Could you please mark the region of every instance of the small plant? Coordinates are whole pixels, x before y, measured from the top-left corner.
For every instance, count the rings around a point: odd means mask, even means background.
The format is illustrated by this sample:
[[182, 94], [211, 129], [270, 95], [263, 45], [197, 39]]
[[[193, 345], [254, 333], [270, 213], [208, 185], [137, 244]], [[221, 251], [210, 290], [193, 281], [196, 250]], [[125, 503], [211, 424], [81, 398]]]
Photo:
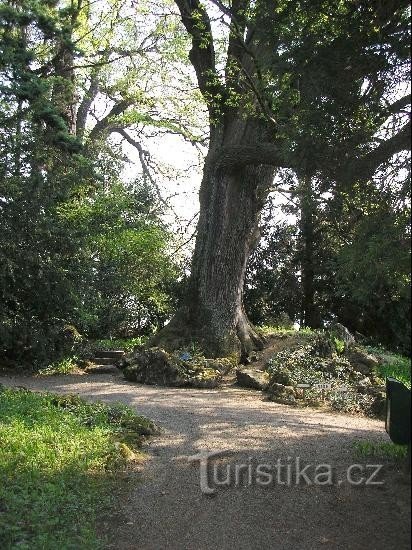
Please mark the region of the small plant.
[[268, 325], [264, 325], [257, 327], [258, 332], [264, 336], [273, 334], [280, 335], [291, 336], [297, 334], [298, 331], [293, 328], [292, 329], [279, 327], [278, 326]]
[[405, 460], [407, 456], [407, 446], [397, 445], [391, 442], [382, 442], [378, 443], [367, 441], [359, 441], [354, 443], [354, 448], [357, 455], [361, 457], [373, 457], [387, 459], [391, 459], [397, 461]]
[[360, 394], [353, 391], [343, 393], [339, 392], [333, 392], [330, 397], [330, 403], [332, 408], [337, 411], [352, 414], [369, 412], [374, 399], [372, 396]]
[[334, 340], [334, 343], [336, 351], [339, 354], [337, 355], [342, 355], [345, 350], [345, 343], [344, 341], [340, 339], [335, 337], [333, 340]]
[[44, 368], [39, 370], [38, 374], [46, 376], [52, 375], [65, 374], [69, 374], [77, 371], [78, 365], [78, 359], [76, 355], [71, 357], [67, 357], [61, 360], [51, 364]]

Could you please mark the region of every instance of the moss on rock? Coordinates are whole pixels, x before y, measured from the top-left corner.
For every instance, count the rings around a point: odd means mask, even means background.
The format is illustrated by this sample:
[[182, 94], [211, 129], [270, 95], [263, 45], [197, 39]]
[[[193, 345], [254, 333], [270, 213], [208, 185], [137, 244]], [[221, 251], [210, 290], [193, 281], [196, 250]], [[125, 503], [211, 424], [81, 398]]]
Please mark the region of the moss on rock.
[[[353, 412], [382, 417], [385, 401], [383, 382], [376, 373], [378, 362], [376, 358], [358, 345], [349, 347], [343, 355], [339, 355], [330, 343], [327, 333], [322, 333], [309, 344], [296, 349], [286, 350], [276, 353], [266, 366], [270, 377], [269, 385], [267, 390], [271, 399], [282, 402], [293, 402], [304, 397], [307, 403], [319, 400], [327, 402], [335, 409], [344, 412]], [[300, 384], [308, 385], [304, 392], [297, 389]], [[327, 384], [328, 388], [325, 392], [318, 384]], [[295, 390], [294, 395], [285, 388], [291, 388]]]
[[170, 354], [160, 348], [155, 347], [144, 350], [141, 350], [126, 357], [123, 363], [125, 378], [130, 381], [148, 384], [168, 386], [210, 388], [216, 387], [220, 382], [222, 378], [222, 370], [228, 369], [228, 364], [216, 359], [207, 359], [203, 357], [196, 356], [192, 358], [189, 354], [184, 354], [177, 352]]

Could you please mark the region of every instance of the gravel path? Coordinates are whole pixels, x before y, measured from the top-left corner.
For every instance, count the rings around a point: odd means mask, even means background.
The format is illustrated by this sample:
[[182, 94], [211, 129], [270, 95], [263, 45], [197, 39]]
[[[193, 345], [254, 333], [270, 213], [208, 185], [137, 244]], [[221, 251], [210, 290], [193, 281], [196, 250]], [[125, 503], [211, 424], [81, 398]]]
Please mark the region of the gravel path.
[[[347, 467], [357, 461], [365, 468], [365, 461], [354, 456], [353, 441], [388, 441], [382, 421], [326, 413], [312, 409], [298, 409], [265, 401], [260, 393], [232, 387], [214, 390], [200, 390], [154, 387], [127, 383], [118, 374], [37, 378], [0, 377], [0, 383], [11, 386], [21, 385], [29, 389], [79, 394], [85, 398], [110, 402], [122, 401], [157, 422], [163, 429], [162, 435], [151, 440], [148, 449], [150, 457], [143, 469], [141, 481], [130, 487], [129, 497], [120, 510], [122, 521], [113, 524], [112, 548], [146, 550], [231, 550], [278, 549], [282, 550], [337, 549], [405, 549], [410, 547], [409, 499], [410, 481], [404, 474], [386, 465], [378, 477], [384, 484], [371, 486], [351, 486], [345, 479]], [[215, 461], [220, 481], [224, 480], [227, 467], [232, 476], [230, 486], [218, 486], [209, 478], [209, 484], [216, 490], [212, 496], [201, 493], [199, 481], [199, 463], [190, 461], [186, 458], [200, 451], [227, 451]], [[324, 486], [294, 483], [297, 456], [303, 465], [327, 463], [334, 467], [334, 483]], [[268, 465], [275, 478], [268, 486], [257, 484], [257, 467], [259, 463]], [[278, 480], [274, 467], [278, 459], [284, 467]], [[291, 469], [293, 484], [286, 483], [288, 463]], [[236, 481], [235, 466], [246, 465]], [[315, 480], [314, 467], [308, 470], [310, 482]]]

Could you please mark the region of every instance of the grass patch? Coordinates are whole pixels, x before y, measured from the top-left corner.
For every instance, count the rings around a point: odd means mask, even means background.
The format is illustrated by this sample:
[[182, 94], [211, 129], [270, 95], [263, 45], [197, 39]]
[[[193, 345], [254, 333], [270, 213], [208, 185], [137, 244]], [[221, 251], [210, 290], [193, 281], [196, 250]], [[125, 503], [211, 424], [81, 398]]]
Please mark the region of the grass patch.
[[405, 460], [407, 457], [407, 446], [401, 445], [397, 445], [391, 442], [383, 442], [377, 443], [365, 441], [354, 442], [354, 448], [356, 453], [359, 457], [366, 458], [373, 457], [383, 459], [389, 459], [398, 462]]
[[127, 352], [133, 351], [134, 348], [143, 345], [147, 339], [147, 337], [136, 337], [138, 338], [122, 339], [104, 339], [96, 340], [92, 343], [96, 349], [105, 350], [123, 350]]
[[103, 404], [89, 404], [74, 396], [59, 396], [33, 393], [25, 390], [13, 390], [0, 387], [0, 475], [2, 481], [0, 487], [0, 547], [7, 549], [92, 549], [101, 548], [105, 542], [98, 538], [96, 530], [97, 521], [103, 511], [108, 509], [112, 501], [117, 472], [123, 469], [139, 447], [143, 436], [155, 433], [156, 429], [151, 422], [123, 406], [110, 407]]
[[377, 356], [380, 362], [380, 364], [377, 370], [377, 374], [382, 378], [390, 377], [395, 378], [401, 381], [409, 388], [411, 388], [411, 358], [389, 352], [381, 348], [367, 346], [366, 349], [371, 353]]

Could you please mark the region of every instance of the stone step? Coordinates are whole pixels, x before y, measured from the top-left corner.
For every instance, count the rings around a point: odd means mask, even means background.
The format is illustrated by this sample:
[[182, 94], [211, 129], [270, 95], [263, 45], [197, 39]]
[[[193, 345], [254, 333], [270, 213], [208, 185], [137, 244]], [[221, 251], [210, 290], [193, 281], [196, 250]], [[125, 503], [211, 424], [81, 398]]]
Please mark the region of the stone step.
[[94, 357], [94, 359], [92, 359], [92, 362], [99, 365], [113, 365], [116, 361], [122, 359], [119, 357], [120, 358], [106, 357]]
[[85, 370], [86, 373], [91, 374], [114, 374], [119, 372], [119, 369], [114, 365], [96, 365], [94, 366], [88, 366]]
[[121, 359], [125, 353], [124, 350], [99, 350], [95, 352], [95, 357], [98, 358], [106, 358], [117, 359]]

